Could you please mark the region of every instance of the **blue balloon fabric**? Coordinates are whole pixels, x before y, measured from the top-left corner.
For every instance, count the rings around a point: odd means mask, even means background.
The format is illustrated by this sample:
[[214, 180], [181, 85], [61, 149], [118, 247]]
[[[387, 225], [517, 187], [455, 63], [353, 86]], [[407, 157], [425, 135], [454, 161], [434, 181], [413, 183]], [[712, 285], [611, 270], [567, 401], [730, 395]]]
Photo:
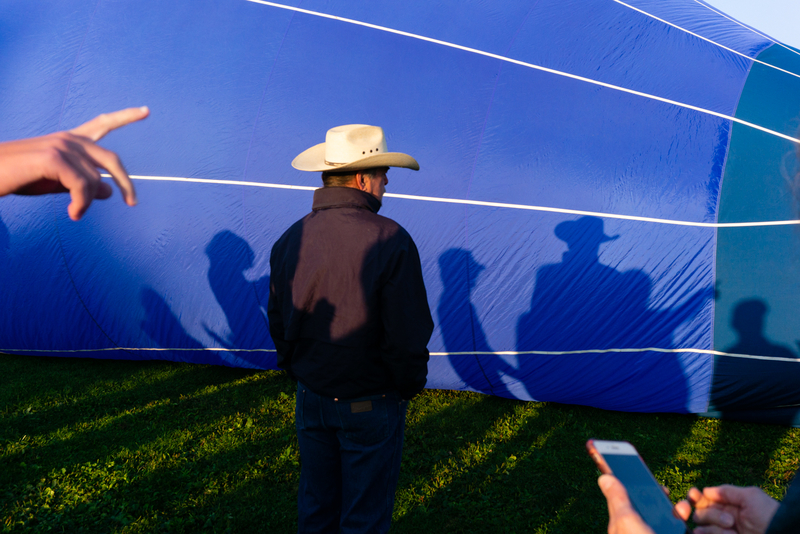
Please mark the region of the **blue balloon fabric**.
[[115, 199], [96, 203], [80, 223], [66, 218], [67, 197], [7, 197], [0, 202], [0, 261], [3, 277], [0, 352], [35, 355], [169, 360], [265, 369], [276, 367], [265, 312], [269, 283], [268, 251], [287, 227], [308, 212], [320, 175], [295, 171], [289, 163], [301, 151], [324, 140], [324, 131], [339, 124], [378, 124], [387, 131], [389, 149], [412, 154], [422, 170], [392, 169], [382, 212], [404, 226], [418, 243], [435, 323], [428, 387], [475, 391], [517, 399], [581, 404], [622, 411], [708, 413], [794, 424], [800, 399], [798, 353], [800, 278], [798, 218], [792, 186], [799, 168], [800, 53], [696, 0], [420, 1], [293, 0], [287, 3], [252, 0], [98, 1], [6, 0], [0, 8], [0, 140], [22, 138], [76, 126], [104, 111], [148, 104], [151, 118], [109, 134], [101, 144], [119, 153], [136, 182], [141, 205], [128, 210]]

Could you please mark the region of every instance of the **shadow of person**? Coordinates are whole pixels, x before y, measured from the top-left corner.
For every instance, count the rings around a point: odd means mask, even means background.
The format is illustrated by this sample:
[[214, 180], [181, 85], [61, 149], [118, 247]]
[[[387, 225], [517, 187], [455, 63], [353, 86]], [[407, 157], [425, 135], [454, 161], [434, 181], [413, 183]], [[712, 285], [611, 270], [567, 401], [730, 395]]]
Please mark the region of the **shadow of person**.
[[480, 274], [486, 268], [474, 259], [470, 251], [454, 248], [446, 251], [439, 257], [438, 262], [444, 289], [437, 308], [439, 323], [450, 364], [468, 389], [509, 398], [515, 398], [507, 389], [501, 377], [514, 372], [514, 368], [493, 352], [489, 345], [471, 300], [471, 295]]
[[787, 347], [770, 342], [763, 334], [764, 326], [768, 308], [764, 302], [758, 299], [750, 299], [739, 302], [734, 309], [731, 325], [738, 334], [738, 342], [734, 345], [725, 350], [725, 352], [735, 354], [769, 356], [785, 358], [796, 358], [795, 354]]
[[[180, 321], [164, 298], [150, 287], [146, 287], [141, 290], [140, 299], [145, 311], [145, 318], [140, 325], [142, 330], [157, 346], [168, 350], [157, 353], [159, 359], [178, 361], [190, 361], [197, 364], [222, 365], [231, 366], [230, 362], [218, 351], [213, 348], [208, 348], [187, 332]], [[190, 352], [191, 360], [175, 355], [179, 352]]]
[[141, 323], [141, 329], [146, 334], [158, 345], [164, 348], [204, 350], [204, 345], [188, 334], [163, 297], [150, 287], [144, 287], [141, 292], [140, 299], [145, 311], [145, 318]]
[[[599, 245], [620, 238], [604, 234], [602, 219], [586, 216], [576, 220], [558, 223], [554, 234], [569, 246], [560, 263], [545, 265], [538, 270], [529, 311], [520, 317], [517, 327], [517, 349], [520, 353], [517, 376], [533, 399], [582, 404], [624, 411], [687, 411], [688, 388], [681, 364], [672, 352], [674, 331], [684, 322], [693, 318], [713, 294], [712, 288], [704, 288], [689, 296], [682, 305], [666, 310], [653, 310], [648, 307], [652, 283], [650, 277], [641, 270], [619, 271], [599, 261]], [[544, 354], [524, 354], [531, 351]]]
[[268, 353], [270, 362], [265, 365], [263, 353], [254, 353], [248, 357], [246, 350], [274, 349], [274, 345], [270, 336], [265, 311], [267, 301], [261, 302], [261, 298], [268, 296], [269, 286], [269, 275], [252, 282], [245, 279], [245, 272], [253, 266], [255, 255], [251, 247], [245, 240], [229, 230], [225, 230], [216, 234], [206, 247], [205, 251], [209, 259], [208, 281], [211, 289], [227, 320], [229, 333], [219, 333], [204, 325], [206, 332], [222, 347], [229, 349], [245, 349], [237, 355], [265, 367], [275, 367], [275, 357], [273, 353]]
[[744, 486], [761, 484], [775, 476], [770, 469], [771, 460], [779, 449], [787, 426], [797, 426], [800, 421], [798, 414], [800, 373], [794, 352], [787, 347], [770, 341], [764, 334], [769, 307], [762, 299], [750, 298], [736, 302], [731, 315], [731, 325], [738, 337], [736, 343], [724, 350], [725, 354], [715, 356], [710, 398], [709, 415], [722, 419], [714, 448], [730, 451], [744, 441], [743, 435], [748, 429], [736, 421], [782, 425], [771, 427], [763, 427], [758, 430], [759, 447], [753, 451], [745, 469], [740, 465], [720, 462], [712, 453], [697, 471], [715, 474], [706, 483], [715, 485], [721, 482]]
[[764, 334], [765, 323], [769, 308], [762, 300], [753, 298], [741, 301], [735, 306], [731, 320], [731, 325], [738, 335], [737, 343], [725, 350], [727, 354], [715, 356], [714, 376], [712, 382], [710, 411], [719, 411], [724, 418], [794, 425], [800, 402], [800, 390], [796, 387], [800, 379], [800, 370], [796, 364], [797, 355], [788, 347], [771, 342]]

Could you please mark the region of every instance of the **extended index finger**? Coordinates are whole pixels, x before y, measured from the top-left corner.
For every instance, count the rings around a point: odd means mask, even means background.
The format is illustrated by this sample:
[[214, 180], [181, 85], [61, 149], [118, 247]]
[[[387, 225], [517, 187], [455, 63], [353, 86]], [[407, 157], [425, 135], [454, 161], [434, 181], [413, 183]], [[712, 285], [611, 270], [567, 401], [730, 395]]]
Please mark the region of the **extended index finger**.
[[129, 108], [109, 113], [104, 113], [85, 123], [69, 131], [76, 135], [86, 137], [96, 142], [111, 131], [120, 127], [145, 118], [149, 115], [149, 108], [144, 107]]

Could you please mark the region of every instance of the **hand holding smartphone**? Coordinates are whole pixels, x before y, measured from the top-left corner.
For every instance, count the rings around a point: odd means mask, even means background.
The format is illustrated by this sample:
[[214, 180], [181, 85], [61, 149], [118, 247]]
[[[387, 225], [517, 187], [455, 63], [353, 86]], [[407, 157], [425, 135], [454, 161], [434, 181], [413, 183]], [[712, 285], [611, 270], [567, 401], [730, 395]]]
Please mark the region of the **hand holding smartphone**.
[[629, 442], [596, 440], [592, 439], [586, 445], [588, 452], [602, 473], [614, 475], [625, 487], [632, 505], [646, 523], [658, 534], [684, 534], [688, 531], [685, 522], [675, 515], [672, 504], [634, 447]]

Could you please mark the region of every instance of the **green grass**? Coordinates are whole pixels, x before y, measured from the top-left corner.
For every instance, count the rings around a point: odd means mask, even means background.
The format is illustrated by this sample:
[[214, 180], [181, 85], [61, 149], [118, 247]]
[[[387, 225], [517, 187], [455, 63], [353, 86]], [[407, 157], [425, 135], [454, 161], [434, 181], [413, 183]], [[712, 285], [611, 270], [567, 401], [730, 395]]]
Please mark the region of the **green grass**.
[[[295, 506], [299, 461], [293, 424], [294, 385], [284, 374], [165, 362], [136, 362], [0, 355], [0, 532], [295, 532]], [[606, 532], [606, 506], [596, 485], [597, 473], [583, 447], [589, 437], [630, 440], [639, 450], [659, 480], [671, 489], [674, 501], [690, 487], [729, 483], [758, 486], [780, 499], [800, 459], [800, 429], [748, 424], [670, 414], [625, 414], [577, 406], [514, 401], [469, 393], [431, 390], [416, 398], [409, 410], [403, 464], [394, 514], [393, 533], [440, 532], [477, 532], [542, 533]]]

